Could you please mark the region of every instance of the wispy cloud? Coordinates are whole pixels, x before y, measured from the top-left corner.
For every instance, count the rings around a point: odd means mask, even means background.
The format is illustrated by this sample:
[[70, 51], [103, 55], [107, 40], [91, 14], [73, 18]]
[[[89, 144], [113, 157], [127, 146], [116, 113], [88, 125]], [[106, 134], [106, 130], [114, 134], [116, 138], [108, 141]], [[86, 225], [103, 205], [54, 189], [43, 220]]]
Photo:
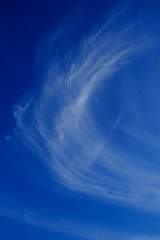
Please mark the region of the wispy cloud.
[[0, 215], [3, 215], [9, 217], [7, 218], [13, 219], [24, 224], [29, 225], [27, 224], [43, 229], [45, 229], [54, 233], [65, 234], [68, 236], [76, 237], [74, 238], [78, 239], [82, 239], [95, 240], [100, 240], [98, 239], [104, 240], [108, 239], [111, 240], [115, 240], [119, 239], [126, 240], [159, 240], [160, 238], [159, 236], [155, 235], [146, 235], [142, 234], [140, 235], [133, 233], [132, 234], [121, 232], [123, 231], [117, 231], [113, 229], [114, 228], [110, 229], [106, 226], [104, 225], [99, 225], [91, 223], [78, 221], [74, 221], [70, 219], [60, 218], [55, 217], [49, 218], [44, 217], [43, 215], [32, 210], [24, 209], [25, 208], [21, 209], [18, 205], [15, 209], [15, 204], [13, 209], [8, 206], [7, 208], [3, 207], [0, 207]]
[[45, 228], [51, 231], [57, 232], [64, 233], [68, 235], [73, 236], [79, 239], [97, 240], [101, 239], [102, 240], [110, 239], [111, 240], [123, 239], [124, 240], [159, 240], [160, 238], [157, 236], [138, 235], [134, 234], [131, 235], [126, 233], [110, 230], [105, 226], [99, 226], [83, 222], [74, 222], [69, 220], [61, 219], [55, 221], [41, 218], [39, 219], [36, 218], [33, 213], [26, 213], [25, 216], [25, 220], [30, 224], [34, 225], [38, 227]]
[[[121, 107], [117, 111], [116, 118], [113, 120], [109, 115], [105, 108], [106, 104], [102, 102], [100, 109], [95, 111], [102, 117], [107, 115], [106, 124], [110, 120], [111, 122], [107, 129], [107, 133], [104, 133], [103, 127], [95, 118], [93, 111], [101, 105], [97, 104], [106, 82], [112, 78], [113, 74], [141, 54], [153, 44], [151, 38], [146, 34], [142, 23], [136, 19], [126, 22], [128, 15], [126, 8], [115, 12], [100, 29], [94, 31], [87, 37], [82, 40], [77, 54], [69, 54], [62, 59], [53, 60], [48, 61], [48, 69], [45, 61], [45, 73], [43, 77], [42, 82], [36, 93], [15, 108], [14, 115], [17, 121], [17, 126], [15, 130], [15, 136], [34, 156], [36, 162], [35, 167], [43, 165], [47, 168], [52, 180], [58, 182], [69, 189], [90, 195], [100, 197], [109, 201], [116, 201], [150, 209], [152, 202], [152, 208], [156, 209], [160, 202], [159, 185], [159, 176], [148, 167], [142, 166], [129, 151], [121, 148], [122, 144], [120, 139], [118, 143], [114, 136], [117, 129], [121, 129], [125, 135], [126, 131], [119, 126], [123, 120], [123, 111]], [[48, 55], [51, 55], [51, 46], [53, 42], [49, 39]], [[31, 170], [35, 171], [33, 165]], [[58, 38], [54, 42], [58, 42]]]

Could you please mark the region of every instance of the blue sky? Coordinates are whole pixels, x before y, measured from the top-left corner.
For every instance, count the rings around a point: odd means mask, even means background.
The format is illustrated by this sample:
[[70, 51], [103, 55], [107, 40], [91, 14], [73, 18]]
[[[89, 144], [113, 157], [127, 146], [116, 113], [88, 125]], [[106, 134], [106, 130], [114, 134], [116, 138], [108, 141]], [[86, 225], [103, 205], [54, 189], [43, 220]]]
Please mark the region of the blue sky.
[[0, 25], [1, 35], [0, 76], [1, 82], [0, 93], [1, 99], [0, 142], [0, 235], [2, 239], [13, 239], [102, 240], [160, 240], [159, 224], [160, 220], [160, 162], [160, 130], [159, 126], [160, 118], [160, 72], [159, 68], [160, 56], [160, 48], [159, 43], [160, 33], [159, 1], [86, 1], [8, 1], [0, 2]]

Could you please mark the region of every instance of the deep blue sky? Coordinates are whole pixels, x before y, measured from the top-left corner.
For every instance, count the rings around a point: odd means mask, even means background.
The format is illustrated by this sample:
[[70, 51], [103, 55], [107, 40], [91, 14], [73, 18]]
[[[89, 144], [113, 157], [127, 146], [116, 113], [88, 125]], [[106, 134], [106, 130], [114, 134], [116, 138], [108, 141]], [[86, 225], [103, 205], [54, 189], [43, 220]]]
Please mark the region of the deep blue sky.
[[160, 130], [159, 126], [160, 118], [160, 72], [159, 68], [160, 56], [160, 48], [159, 44], [160, 34], [159, 1], [115, 1], [48, 1], [0, 1], [0, 44], [1, 48], [0, 61], [0, 108], [1, 114], [0, 125], [0, 239], [40, 239], [74, 240], [78, 239], [101, 240], [152, 240], [160, 239], [159, 223], [160, 219], [160, 162]]

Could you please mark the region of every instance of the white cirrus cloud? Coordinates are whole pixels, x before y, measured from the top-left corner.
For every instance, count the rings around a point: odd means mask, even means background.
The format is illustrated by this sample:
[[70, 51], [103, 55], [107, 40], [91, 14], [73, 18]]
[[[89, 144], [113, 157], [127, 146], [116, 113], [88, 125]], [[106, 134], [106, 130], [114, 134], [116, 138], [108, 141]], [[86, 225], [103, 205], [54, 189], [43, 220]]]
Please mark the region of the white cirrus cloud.
[[[51, 177], [51, 182], [56, 181], [69, 189], [108, 200], [109, 201], [115, 201], [148, 209], [156, 209], [160, 201], [160, 179], [159, 175], [147, 165], [149, 159], [135, 160], [136, 156], [127, 149], [122, 147], [121, 141], [117, 142], [114, 137], [115, 132], [120, 129], [125, 136], [130, 137], [131, 128], [121, 128], [121, 122], [123, 122], [124, 116], [122, 108], [117, 104], [118, 111], [114, 120], [112, 114], [106, 108], [106, 102], [96, 103], [100, 100], [101, 91], [103, 92], [107, 82], [112, 78], [113, 74], [128, 64], [134, 59], [144, 53], [153, 43], [152, 39], [146, 34], [142, 23], [135, 19], [128, 23], [124, 21], [126, 13], [126, 8], [118, 12], [115, 11], [102, 27], [83, 39], [78, 50], [76, 55], [71, 53], [63, 59], [59, 59], [48, 62], [48, 69], [46, 61], [43, 77], [35, 95], [32, 93], [31, 97], [15, 107], [14, 115], [17, 121], [17, 125], [15, 131], [15, 137], [33, 154], [36, 164], [31, 163], [32, 171], [39, 166], [45, 166]], [[95, 109], [101, 119], [107, 116], [105, 126], [110, 122], [106, 133], [104, 133], [103, 125], [95, 119], [94, 113]], [[48, 50], [48, 56], [50, 53], [53, 42], [49, 39]], [[58, 38], [63, 36], [58, 36], [54, 43], [58, 44]], [[123, 102], [123, 97], [118, 101]], [[137, 127], [135, 131], [139, 131]], [[146, 158], [143, 154], [142, 158]]]

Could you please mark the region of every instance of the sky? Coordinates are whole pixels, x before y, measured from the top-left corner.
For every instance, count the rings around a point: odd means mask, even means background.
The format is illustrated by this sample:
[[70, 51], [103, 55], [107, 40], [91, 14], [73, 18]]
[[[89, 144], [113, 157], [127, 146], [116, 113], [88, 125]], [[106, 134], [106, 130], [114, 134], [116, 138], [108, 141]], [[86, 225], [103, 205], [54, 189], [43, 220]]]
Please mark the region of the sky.
[[160, 4], [159, 0], [124, 1], [84, 0], [80, 1], [62, 0], [46, 1], [2, 0], [0, 4], [0, 44], [1, 48], [0, 61], [0, 109], [1, 113], [0, 122], [0, 238], [8, 240], [15, 239], [80, 240], [160, 240], [160, 126], [160, 72], [159, 68], [160, 58]]

